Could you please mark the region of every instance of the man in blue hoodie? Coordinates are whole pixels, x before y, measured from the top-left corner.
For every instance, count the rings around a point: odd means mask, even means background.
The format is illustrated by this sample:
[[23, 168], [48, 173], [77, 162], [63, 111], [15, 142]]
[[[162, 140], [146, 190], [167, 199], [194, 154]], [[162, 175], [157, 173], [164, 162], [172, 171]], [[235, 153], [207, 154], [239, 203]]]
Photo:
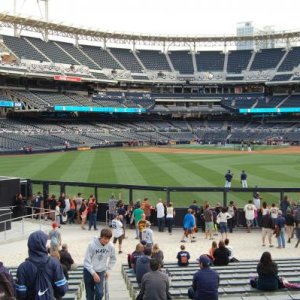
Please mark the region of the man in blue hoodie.
[[48, 256], [46, 245], [48, 239], [48, 235], [40, 230], [29, 235], [28, 242], [28, 246], [29, 258], [18, 267], [17, 272], [16, 289], [17, 295], [17, 299], [28, 300], [36, 299], [36, 294], [43, 295], [46, 293], [50, 293], [51, 289], [50, 287], [42, 291], [36, 291], [35, 281], [37, 277], [38, 270], [38, 266], [44, 266], [44, 270], [52, 284], [54, 294], [56, 297], [60, 297], [64, 296], [68, 289], [68, 284], [64, 276], [62, 267], [60, 263], [56, 258]]

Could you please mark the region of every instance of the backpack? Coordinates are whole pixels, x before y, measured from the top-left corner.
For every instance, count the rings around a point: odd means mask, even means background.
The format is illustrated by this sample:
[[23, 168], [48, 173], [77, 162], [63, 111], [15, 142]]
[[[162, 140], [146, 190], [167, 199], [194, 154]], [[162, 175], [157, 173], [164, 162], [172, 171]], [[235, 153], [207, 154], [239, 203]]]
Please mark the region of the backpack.
[[30, 262], [36, 266], [37, 270], [35, 281], [33, 284], [32, 289], [34, 292], [35, 297], [34, 300], [51, 300], [55, 299], [54, 296], [54, 291], [53, 286], [51, 280], [46, 272], [46, 269], [50, 260], [49, 256], [45, 264], [38, 264], [35, 262], [29, 259]]

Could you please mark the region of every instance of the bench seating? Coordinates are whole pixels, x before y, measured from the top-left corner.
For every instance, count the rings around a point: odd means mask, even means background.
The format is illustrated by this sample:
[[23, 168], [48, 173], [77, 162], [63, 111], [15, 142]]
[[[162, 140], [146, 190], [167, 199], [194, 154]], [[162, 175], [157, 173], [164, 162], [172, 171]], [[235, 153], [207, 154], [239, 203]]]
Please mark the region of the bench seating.
[[[296, 299], [300, 300], [300, 290], [291, 290], [285, 289], [269, 292], [260, 291], [251, 287], [249, 283], [250, 277], [257, 275], [256, 268], [258, 261], [248, 260], [244, 260], [238, 263], [232, 263], [227, 266], [213, 266], [212, 268], [216, 270], [220, 276], [219, 295], [219, 299], [242, 300], [289, 300]], [[171, 279], [170, 292], [174, 300], [179, 299], [188, 299], [187, 294], [187, 289], [191, 286], [193, 275], [199, 268], [198, 263], [190, 263], [190, 265], [186, 267], [180, 267], [175, 263], [165, 263], [164, 269]], [[300, 259], [281, 259], [276, 261], [278, 265], [279, 272], [279, 276], [285, 278], [291, 282], [300, 282]], [[139, 290], [135, 275], [131, 269], [129, 269], [127, 265], [122, 265], [122, 274], [132, 298], [135, 299], [136, 295], [138, 294]]]
[[[68, 290], [64, 297], [63, 296], [63, 300], [78, 300], [82, 299], [83, 292], [84, 292], [83, 271], [83, 266], [78, 266], [76, 270], [73, 270], [69, 271]], [[8, 268], [14, 279], [16, 278], [17, 267], [8, 267]]]

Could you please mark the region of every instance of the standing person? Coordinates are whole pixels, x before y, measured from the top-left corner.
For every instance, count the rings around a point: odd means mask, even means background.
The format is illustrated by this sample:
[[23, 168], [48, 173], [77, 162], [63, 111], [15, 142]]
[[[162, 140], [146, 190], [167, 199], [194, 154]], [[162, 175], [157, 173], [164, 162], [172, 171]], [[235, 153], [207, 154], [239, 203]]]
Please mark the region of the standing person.
[[253, 221], [253, 226], [258, 227], [259, 222], [261, 219], [261, 197], [259, 193], [260, 192], [254, 192], [253, 195], [253, 204], [254, 204], [256, 208], [255, 215]]
[[297, 226], [296, 224], [296, 230], [297, 244], [296, 242], [295, 248], [297, 248], [300, 242], [300, 224], [299, 222]]
[[273, 231], [274, 227], [274, 224], [269, 213], [268, 213], [262, 216], [262, 225], [261, 223], [262, 229], [262, 244], [263, 248], [265, 245], [265, 241], [266, 237], [268, 237], [269, 245], [269, 247], [273, 247], [272, 240]]
[[224, 177], [225, 177], [225, 188], [231, 188], [231, 184], [233, 177], [233, 173], [229, 170], [228, 170]]
[[287, 209], [289, 208], [290, 204], [289, 199], [288, 201], [288, 196], [285, 195], [283, 199], [281, 200], [280, 201], [280, 207], [279, 207], [282, 212], [283, 216], [285, 217], [287, 213]]
[[192, 237], [194, 226], [195, 228], [195, 219], [192, 213], [192, 209], [189, 208], [187, 211], [187, 213], [184, 217], [183, 224], [184, 233], [181, 242], [186, 242], [185, 239], [186, 238], [190, 237], [190, 241], [193, 242], [195, 242]]
[[278, 211], [279, 211], [278, 207], [276, 207], [275, 203], [272, 203], [270, 210], [271, 217], [275, 225], [276, 220], [278, 217]]
[[10, 271], [4, 266], [3, 262], [0, 262], [0, 272], [1, 290], [0, 295], [1, 293], [1, 299], [8, 300], [15, 300], [16, 292], [16, 288], [15, 283]]
[[79, 192], [77, 195], [76, 200], [75, 198], [76, 206], [76, 217], [78, 224], [81, 224], [81, 215], [82, 211], [81, 213], [80, 210], [82, 203], [83, 200], [82, 193]]
[[91, 230], [92, 226], [94, 226], [94, 230], [97, 230], [97, 207], [96, 200], [93, 195], [91, 195], [88, 204], [88, 210], [89, 226], [89, 230]]
[[188, 291], [188, 295], [190, 299], [201, 300], [218, 300], [219, 275], [216, 271], [210, 268], [211, 261], [207, 255], [202, 255], [196, 260], [199, 262], [200, 270], [195, 273], [193, 277], [192, 287], [190, 287]]
[[268, 207], [266, 202], [264, 201], [262, 205], [261, 212], [262, 216], [267, 215], [265, 214], [270, 214], [270, 211]]
[[167, 274], [161, 272], [161, 265], [160, 263], [157, 259], [153, 258], [150, 261], [150, 272], [144, 275], [141, 284], [141, 289], [140, 294], [143, 295], [142, 298], [144, 300], [150, 300], [154, 299], [159, 300], [167, 300], [171, 299], [171, 297], [169, 293], [169, 280]]
[[277, 237], [278, 247], [276, 248], [285, 248], [285, 226], [286, 222], [284, 216], [283, 218], [282, 213], [279, 209], [278, 214], [278, 216], [276, 220], [275, 221], [275, 228], [277, 228], [278, 235], [275, 237]]
[[169, 234], [172, 235], [172, 231], [174, 222], [175, 212], [172, 202], [171, 202], [167, 205], [166, 216], [166, 222], [168, 229]]
[[58, 200], [59, 204], [60, 213], [59, 216], [60, 219], [59, 224], [65, 224], [65, 222], [63, 220], [63, 215], [65, 211], [66, 206], [65, 197], [66, 199], [65, 194], [66, 193], [61, 193], [61, 194]]
[[100, 238], [94, 238], [89, 244], [85, 255], [84, 262], [84, 281], [86, 292], [86, 300], [101, 300], [104, 294], [104, 280], [108, 279], [109, 274], [108, 272], [112, 269], [116, 262], [115, 250], [113, 245], [110, 242], [112, 235], [112, 231], [108, 228], [103, 228], [100, 234]]
[[50, 210], [50, 219], [53, 221], [55, 221], [55, 213], [57, 204], [56, 197], [53, 193], [48, 201], [48, 205]]
[[227, 211], [231, 216], [232, 217], [227, 220], [227, 221], [229, 229], [230, 234], [231, 233], [233, 232], [233, 228], [235, 227], [236, 219], [236, 215], [237, 209], [233, 201], [230, 201], [229, 205], [227, 209]]
[[122, 216], [120, 215], [116, 215], [114, 219], [112, 220], [111, 224], [113, 231], [113, 235], [114, 237], [113, 242], [114, 246], [118, 240], [119, 249], [119, 252], [117, 253], [121, 254], [122, 252], [122, 242], [124, 238], [124, 236], [123, 223], [121, 222]]
[[146, 247], [148, 247], [152, 248], [153, 244], [153, 230], [149, 227], [151, 226], [150, 222], [146, 221], [145, 230], [144, 229], [142, 233], [141, 240], [142, 240], [146, 242]]
[[204, 219], [205, 223], [205, 231], [206, 239], [209, 238], [210, 240], [213, 239], [212, 236], [214, 226], [213, 217], [213, 213], [211, 209], [210, 208], [209, 204], [206, 204], [203, 214]]
[[247, 182], [247, 177], [248, 177], [246, 172], [244, 171], [246, 170], [242, 170], [242, 172], [240, 176], [241, 183], [243, 188], [247, 188], [248, 187]]
[[137, 227], [138, 227], [139, 240], [142, 241], [143, 238], [142, 237], [143, 233], [146, 228], [147, 223], [148, 223], [150, 222], [146, 221], [145, 216], [145, 214], [142, 214], [142, 219], [138, 221]]
[[75, 199], [71, 198], [70, 199], [70, 207], [69, 211], [67, 211], [68, 218], [69, 224], [75, 224], [74, 217], [75, 219], [76, 209], [76, 203]]
[[251, 200], [250, 201], [249, 199], [248, 204], [245, 205], [244, 209], [246, 222], [248, 230], [248, 234], [249, 233], [251, 232], [251, 228], [253, 224], [253, 221], [255, 217], [255, 213], [256, 209], [255, 205], [253, 204]]
[[288, 239], [287, 243], [291, 243], [291, 239], [293, 238], [294, 224], [295, 223], [294, 216], [292, 214], [291, 210], [288, 208], [286, 212], [285, 218], [286, 222], [286, 226]]
[[140, 204], [139, 203], [135, 206], [137, 207], [133, 210], [132, 218], [133, 217], [135, 223], [136, 235], [136, 239], [139, 239], [139, 231], [138, 224], [141, 219], [142, 221], [142, 216], [144, 215], [144, 211], [140, 208]]
[[16, 195], [15, 204], [16, 208], [15, 206], [15, 214], [16, 216], [14, 217], [20, 217], [24, 215], [25, 209], [25, 200], [24, 202], [23, 197], [21, 193], [17, 193]]
[[61, 242], [62, 244], [61, 234], [58, 230], [58, 226], [57, 222], [53, 222], [52, 225], [52, 229], [49, 233], [50, 245], [50, 253], [55, 251], [59, 251], [60, 250]]
[[162, 199], [159, 199], [157, 204], [156, 206], [157, 216], [157, 220], [158, 228], [159, 232], [163, 232], [164, 231], [165, 223], [165, 209], [164, 205], [162, 201]]
[[124, 238], [125, 240], [126, 227], [126, 223], [127, 211], [123, 202], [121, 202], [118, 207], [117, 210], [117, 215], [121, 216], [120, 220], [122, 223], [123, 224]]
[[226, 239], [227, 237], [227, 230], [228, 232], [227, 220], [233, 217], [227, 212], [226, 208], [222, 208], [222, 211], [218, 214], [217, 218], [217, 222], [219, 223], [221, 235], [222, 236], [222, 240], [224, 240], [224, 235]]
[[40, 218], [40, 216], [41, 210], [43, 206], [43, 198], [41, 194], [41, 192], [38, 192], [34, 200], [33, 205], [33, 213], [36, 214], [35, 217], [36, 219]]
[[176, 257], [178, 261], [178, 266], [188, 266], [189, 264], [190, 255], [188, 251], [185, 250], [185, 246], [183, 245], [182, 245], [180, 247], [181, 252], [180, 250], [177, 254], [177, 257]]
[[88, 207], [86, 203], [86, 201], [84, 198], [82, 201], [81, 207], [79, 211], [81, 218], [81, 227], [84, 231], [86, 229], [85, 226], [85, 224], [87, 219], [88, 211]]
[[151, 205], [149, 202], [148, 198], [144, 198], [144, 199], [141, 205], [141, 209], [143, 209], [145, 214], [146, 220], [149, 221], [150, 221], [151, 213], [152, 206]]
[[[68, 289], [68, 284], [64, 275], [62, 267], [60, 263], [57, 259], [48, 256], [46, 244], [49, 236], [42, 231], [36, 231], [31, 233], [28, 239], [28, 248], [29, 258], [18, 267], [17, 272], [16, 289], [17, 295], [17, 299], [21, 299], [28, 300], [37, 299], [39, 292], [46, 296], [48, 295], [52, 300], [55, 297], [60, 297], [64, 296]], [[36, 279], [40, 268], [46, 273], [51, 285], [44, 290], [45, 286], [44, 286], [42, 292], [37, 285]]]

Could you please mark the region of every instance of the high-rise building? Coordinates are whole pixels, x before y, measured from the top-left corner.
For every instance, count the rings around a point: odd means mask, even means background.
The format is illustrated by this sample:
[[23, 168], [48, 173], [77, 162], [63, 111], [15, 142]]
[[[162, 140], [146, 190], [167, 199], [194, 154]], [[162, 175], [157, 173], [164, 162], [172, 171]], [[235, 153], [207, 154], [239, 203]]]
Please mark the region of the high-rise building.
[[[253, 24], [253, 22], [249, 21], [245, 22], [243, 22], [237, 23], [237, 36], [253, 36], [255, 31]], [[237, 42], [237, 50], [242, 50], [253, 49], [254, 47], [254, 42], [249, 40], [250, 41], [241, 41]]]

